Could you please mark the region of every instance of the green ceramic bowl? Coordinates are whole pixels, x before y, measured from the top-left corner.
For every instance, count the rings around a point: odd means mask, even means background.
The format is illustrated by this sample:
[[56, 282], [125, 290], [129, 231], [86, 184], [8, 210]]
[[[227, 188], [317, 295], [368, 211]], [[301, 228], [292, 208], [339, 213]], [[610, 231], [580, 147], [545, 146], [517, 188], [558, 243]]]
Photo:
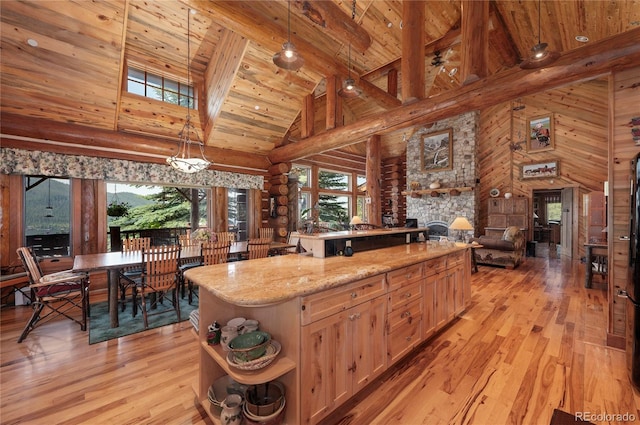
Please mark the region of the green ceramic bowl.
[[253, 331], [238, 336], [231, 340], [229, 344], [230, 351], [232, 352], [236, 360], [243, 362], [254, 360], [264, 355], [271, 340], [271, 336], [269, 333], [261, 331]]

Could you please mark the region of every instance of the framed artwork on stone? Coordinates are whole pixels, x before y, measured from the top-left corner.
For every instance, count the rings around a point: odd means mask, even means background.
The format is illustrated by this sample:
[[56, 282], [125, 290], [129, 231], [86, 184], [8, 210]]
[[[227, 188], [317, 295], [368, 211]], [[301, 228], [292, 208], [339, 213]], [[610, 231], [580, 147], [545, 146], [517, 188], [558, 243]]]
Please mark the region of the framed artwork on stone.
[[452, 129], [450, 128], [445, 130], [424, 135], [420, 148], [422, 171], [433, 172], [451, 170], [453, 166], [453, 146]]

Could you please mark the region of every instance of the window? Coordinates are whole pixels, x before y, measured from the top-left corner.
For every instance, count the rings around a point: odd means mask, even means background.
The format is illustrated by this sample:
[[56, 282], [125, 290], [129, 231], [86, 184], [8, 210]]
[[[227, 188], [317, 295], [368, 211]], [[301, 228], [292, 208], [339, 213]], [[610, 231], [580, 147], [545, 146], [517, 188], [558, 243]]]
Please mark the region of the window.
[[65, 178], [54, 178], [42, 176], [25, 176], [24, 185], [25, 194], [24, 201], [25, 245], [33, 247], [34, 253], [40, 257], [67, 256], [71, 255], [70, 241], [71, 237], [71, 187], [70, 180]]
[[[151, 185], [140, 185], [123, 183], [107, 182], [107, 223], [110, 228], [108, 244], [111, 248], [111, 227], [118, 227], [120, 238], [143, 236], [151, 237], [153, 245], [172, 244], [177, 243], [179, 234], [184, 234], [191, 228], [192, 212], [192, 201], [195, 197], [198, 206], [197, 215], [197, 227], [208, 227], [208, 218], [207, 201], [210, 191], [203, 188], [179, 187]], [[110, 205], [125, 205], [126, 214], [119, 216], [109, 215]]]
[[248, 191], [245, 189], [228, 189], [228, 231], [236, 234], [236, 241], [244, 241], [248, 240], [248, 210], [247, 206], [248, 196]]
[[326, 189], [330, 190], [345, 191], [350, 191], [350, 184], [351, 176], [348, 174], [329, 171], [325, 170], [320, 170], [318, 181], [320, 190]]
[[128, 92], [165, 102], [193, 109], [197, 109], [194, 94], [193, 87], [177, 81], [148, 72], [137, 69], [132, 67], [128, 67], [127, 90]]
[[350, 220], [351, 204], [349, 195], [351, 192], [351, 175], [349, 174], [325, 170], [320, 170], [318, 178], [319, 194], [319, 217], [320, 225], [326, 227], [337, 230], [342, 230], [347, 228]]
[[368, 223], [369, 221], [367, 213], [366, 202], [366, 176], [358, 175], [356, 179], [356, 198], [357, 202], [355, 215], [357, 215], [361, 218], [364, 223]]

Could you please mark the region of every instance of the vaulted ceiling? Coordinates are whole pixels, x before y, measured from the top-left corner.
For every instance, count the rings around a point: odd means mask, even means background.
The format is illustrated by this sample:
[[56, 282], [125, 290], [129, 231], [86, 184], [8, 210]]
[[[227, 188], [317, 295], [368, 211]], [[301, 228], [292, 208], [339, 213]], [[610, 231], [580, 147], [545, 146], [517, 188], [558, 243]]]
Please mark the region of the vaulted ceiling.
[[[77, 1], [0, 1], [1, 25], [1, 111], [3, 115], [3, 141], [12, 132], [34, 137], [26, 128], [31, 123], [49, 122], [53, 138], [82, 144], [82, 137], [62, 139], [77, 128], [97, 139], [113, 140], [112, 152], [134, 150], [154, 152], [154, 144], [170, 150], [184, 122], [186, 108], [151, 100], [126, 92], [126, 66], [132, 65], [179, 80], [187, 81], [187, 51], [192, 80], [198, 90], [198, 114], [193, 114], [208, 151], [220, 162], [257, 158], [248, 168], [259, 168], [273, 148], [300, 141], [304, 132], [301, 111], [312, 101], [313, 134], [321, 134], [327, 128], [327, 91], [335, 75], [339, 84], [348, 73], [357, 79], [364, 93], [357, 99], [340, 99], [336, 126], [349, 124], [391, 110], [402, 104], [403, 5], [401, 0], [291, 0], [291, 39], [306, 61], [299, 71], [280, 70], [271, 60], [287, 37], [288, 5], [286, 1], [131, 0]], [[564, 53], [640, 27], [640, 2], [635, 0], [617, 1], [558, 0], [550, 1], [497, 0], [489, 2], [487, 75], [492, 75], [517, 67], [539, 40], [548, 43], [551, 50]], [[461, 0], [427, 1], [424, 28], [425, 97], [434, 97], [460, 88], [462, 25]], [[404, 152], [403, 131], [390, 131], [382, 135], [382, 157], [392, 157]], [[363, 142], [341, 147], [353, 153], [364, 154]], [[188, 8], [196, 10], [187, 29]], [[586, 43], [576, 40], [577, 35], [589, 37]], [[93, 141], [85, 137], [89, 149]]]

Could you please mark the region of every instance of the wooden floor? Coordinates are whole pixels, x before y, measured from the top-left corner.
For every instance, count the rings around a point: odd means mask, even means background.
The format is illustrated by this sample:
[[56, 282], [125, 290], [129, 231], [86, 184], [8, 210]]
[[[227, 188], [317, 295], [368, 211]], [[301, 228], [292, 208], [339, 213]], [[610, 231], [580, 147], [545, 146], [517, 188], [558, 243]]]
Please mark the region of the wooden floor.
[[[325, 424], [548, 424], [554, 408], [572, 413], [581, 412], [640, 415], [640, 398], [628, 381], [624, 352], [605, 346], [606, 293], [602, 284], [588, 290], [583, 287], [584, 275], [580, 262], [536, 257], [529, 259], [514, 271], [479, 265], [479, 273], [472, 275], [472, 303], [464, 315], [425, 346], [382, 377], [382, 382], [367, 387], [356, 398], [356, 402], [328, 418]], [[89, 346], [88, 335], [68, 320], [53, 322], [37, 327], [21, 345], [15, 342], [29, 313], [30, 307], [9, 307], [1, 310], [0, 424], [211, 424], [195, 403], [191, 385], [197, 374], [197, 344], [187, 322]]]

